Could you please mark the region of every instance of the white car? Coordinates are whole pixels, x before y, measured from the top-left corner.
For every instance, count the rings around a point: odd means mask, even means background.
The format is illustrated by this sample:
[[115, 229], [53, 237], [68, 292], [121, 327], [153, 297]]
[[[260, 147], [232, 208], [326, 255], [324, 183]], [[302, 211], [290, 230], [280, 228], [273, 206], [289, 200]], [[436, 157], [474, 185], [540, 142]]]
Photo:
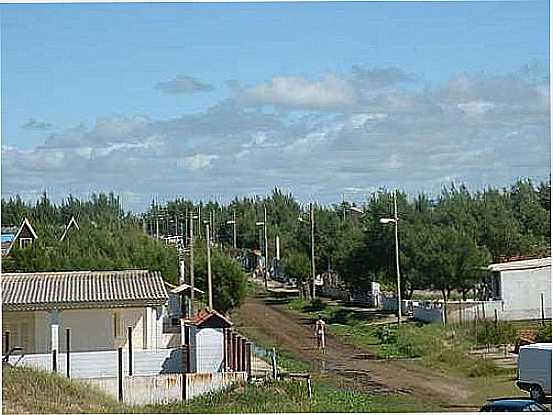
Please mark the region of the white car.
[[552, 358], [552, 343], [538, 343], [520, 347], [519, 351], [517, 369], [517, 386], [521, 389], [529, 392], [532, 399], [539, 402], [544, 402], [546, 397], [551, 395], [551, 388], [552, 374], [551, 370]]

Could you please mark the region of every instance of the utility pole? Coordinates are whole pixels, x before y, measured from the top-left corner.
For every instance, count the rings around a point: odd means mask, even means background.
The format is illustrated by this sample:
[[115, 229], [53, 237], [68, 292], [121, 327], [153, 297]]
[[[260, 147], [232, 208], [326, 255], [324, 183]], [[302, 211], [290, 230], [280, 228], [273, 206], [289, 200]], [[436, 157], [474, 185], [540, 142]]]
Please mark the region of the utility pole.
[[236, 249], [237, 247], [237, 230], [236, 217], [236, 213], [234, 209], [233, 211], [233, 248]]
[[311, 233], [311, 253], [312, 271], [313, 287], [312, 298], [314, 299], [316, 295], [315, 276], [315, 241], [314, 230], [315, 228], [314, 209], [312, 201], [310, 204], [310, 211]]
[[174, 216], [175, 226], [175, 236], [178, 236], [179, 232], [178, 231], [178, 219], [176, 211], [175, 212]]
[[264, 278], [265, 288], [267, 289], [268, 282], [267, 281], [267, 275], [269, 267], [268, 248], [267, 227], [267, 212], [266, 205], [264, 205], [264, 237], [265, 259], [265, 269]]
[[194, 235], [193, 231], [194, 227], [194, 215], [191, 211], [190, 216], [190, 224], [189, 228], [190, 232], [190, 284], [191, 288], [190, 301], [191, 304], [190, 311], [191, 316], [194, 312], [194, 293], [195, 295], [194, 288]]
[[402, 303], [401, 296], [400, 273], [399, 256], [399, 251], [398, 228], [398, 223], [397, 200], [397, 196], [396, 198], [397, 191], [394, 191], [394, 209], [395, 231], [395, 242], [396, 264], [397, 283], [398, 299], [398, 329], [401, 321], [401, 307]]
[[159, 218], [157, 214], [156, 217], [156, 239], [159, 240]]
[[212, 292], [212, 285], [211, 264], [210, 247], [211, 243], [209, 235], [210, 235], [210, 229], [209, 222], [207, 222], [206, 225], [206, 232], [207, 254], [207, 267], [208, 289], [208, 305], [209, 309], [213, 309]]

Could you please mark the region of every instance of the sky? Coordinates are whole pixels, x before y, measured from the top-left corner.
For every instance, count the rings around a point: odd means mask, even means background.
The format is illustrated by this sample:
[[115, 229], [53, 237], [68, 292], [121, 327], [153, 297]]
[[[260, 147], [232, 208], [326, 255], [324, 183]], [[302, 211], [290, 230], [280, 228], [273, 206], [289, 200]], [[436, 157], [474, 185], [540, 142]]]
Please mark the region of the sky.
[[180, 197], [227, 202], [237, 196], [267, 195], [276, 186], [303, 201], [314, 200], [326, 204], [347, 200], [359, 200], [378, 188], [400, 188], [415, 196], [419, 191], [437, 195], [443, 186], [464, 183], [473, 191], [488, 186], [506, 187], [519, 178], [550, 179], [549, 5], [547, 1], [499, 1], [491, 2], [217, 3], [57, 4], [0, 5], [1, 41], [1, 197], [18, 195], [33, 201], [45, 190], [54, 201], [71, 194], [85, 198], [93, 192], [112, 191], [120, 195], [127, 210], [143, 211], [155, 196], [159, 202]]

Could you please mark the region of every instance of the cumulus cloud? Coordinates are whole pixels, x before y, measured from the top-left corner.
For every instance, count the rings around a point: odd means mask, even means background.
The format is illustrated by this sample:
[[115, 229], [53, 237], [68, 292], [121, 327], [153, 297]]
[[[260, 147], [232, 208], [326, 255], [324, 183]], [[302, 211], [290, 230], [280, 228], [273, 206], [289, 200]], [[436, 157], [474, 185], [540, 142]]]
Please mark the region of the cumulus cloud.
[[37, 130], [42, 131], [51, 129], [54, 125], [50, 123], [45, 121], [38, 120], [34, 118], [29, 118], [25, 123], [21, 125], [21, 128], [29, 130]]
[[350, 83], [330, 73], [317, 80], [312, 80], [302, 77], [291, 76], [285, 77], [276, 77], [267, 82], [241, 91], [238, 99], [247, 106], [261, 106], [266, 105], [286, 108], [316, 110], [333, 110], [353, 107], [356, 103], [356, 95]]
[[215, 89], [213, 85], [203, 82], [197, 79], [190, 76], [182, 75], [177, 75], [174, 79], [167, 81], [161, 81], [156, 84], [155, 88], [165, 93], [170, 94], [186, 94], [202, 92], [209, 92]]
[[211, 167], [214, 160], [218, 159], [220, 156], [209, 154], [194, 154], [196, 155], [184, 157], [182, 160], [183, 165], [186, 169], [194, 171], [206, 169]]
[[12, 146], [2, 148], [2, 185], [5, 194], [37, 194], [41, 189], [55, 187], [61, 196], [79, 189], [110, 190], [132, 194], [132, 208], [141, 209], [149, 203], [153, 192], [174, 196], [185, 194], [189, 197], [231, 199], [236, 195], [263, 193], [275, 186], [283, 187], [304, 199], [315, 198], [324, 202], [337, 202], [345, 188], [371, 188], [398, 186], [410, 192], [437, 191], [450, 180], [464, 181], [474, 186], [505, 185], [523, 175], [545, 180], [550, 173], [550, 113], [544, 101], [549, 95], [548, 82], [538, 77], [530, 78], [523, 73], [501, 75], [459, 74], [443, 84], [419, 89], [417, 83], [399, 73], [393, 76], [375, 72], [364, 74], [376, 85], [370, 94], [359, 94], [352, 86], [352, 79], [325, 76], [264, 83], [250, 88], [238, 85], [235, 94], [205, 111], [168, 119], [156, 119], [145, 116], [125, 116], [100, 118], [91, 126], [81, 125], [45, 136], [43, 145], [25, 151]]

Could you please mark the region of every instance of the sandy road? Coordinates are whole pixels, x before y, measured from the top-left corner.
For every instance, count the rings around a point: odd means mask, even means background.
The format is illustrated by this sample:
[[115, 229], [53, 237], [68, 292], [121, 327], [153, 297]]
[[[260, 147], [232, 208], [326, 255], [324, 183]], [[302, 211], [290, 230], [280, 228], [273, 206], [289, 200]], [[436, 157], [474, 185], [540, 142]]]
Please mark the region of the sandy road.
[[436, 372], [410, 361], [374, 360], [374, 356], [354, 346], [345, 343], [342, 339], [331, 335], [327, 335], [327, 349], [324, 355], [317, 350], [313, 333], [312, 322], [287, 311], [283, 305], [262, 297], [250, 298], [233, 316], [238, 325], [260, 337], [262, 341], [275, 344], [300, 359], [311, 363], [318, 376], [329, 379], [334, 382], [366, 392], [393, 392], [410, 394], [418, 398], [431, 401], [458, 410], [472, 410], [467, 404], [467, 400], [471, 394], [470, 387], [462, 380]]

